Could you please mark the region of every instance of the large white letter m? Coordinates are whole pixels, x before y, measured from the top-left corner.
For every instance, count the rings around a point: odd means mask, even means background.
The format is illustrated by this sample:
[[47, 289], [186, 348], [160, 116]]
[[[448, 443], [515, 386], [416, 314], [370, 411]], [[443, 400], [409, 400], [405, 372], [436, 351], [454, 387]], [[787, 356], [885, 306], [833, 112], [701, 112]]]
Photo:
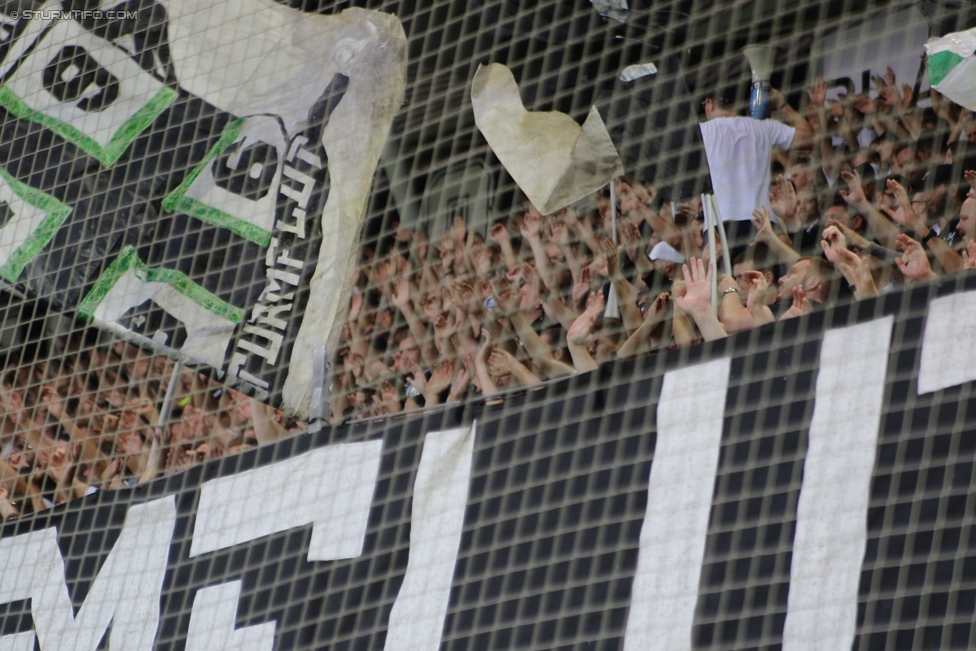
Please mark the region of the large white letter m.
[[[114, 651], [151, 651], [159, 622], [159, 602], [176, 515], [175, 500], [172, 496], [129, 508], [121, 534], [93, 583], [83, 604], [75, 616], [65, 580], [64, 565], [57, 542], [57, 533], [54, 527], [0, 540], [0, 603], [30, 599], [32, 616], [38, 640], [43, 651], [95, 651], [111, 623], [108, 648]], [[0, 651], [33, 651], [34, 631], [0, 637]]]

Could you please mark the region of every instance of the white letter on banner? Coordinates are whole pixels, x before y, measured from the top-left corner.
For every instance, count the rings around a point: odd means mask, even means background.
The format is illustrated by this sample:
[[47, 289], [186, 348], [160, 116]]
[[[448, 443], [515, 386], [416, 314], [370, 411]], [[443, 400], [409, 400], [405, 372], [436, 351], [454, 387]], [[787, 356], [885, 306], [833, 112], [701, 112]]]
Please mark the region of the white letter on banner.
[[239, 629], [234, 628], [241, 588], [241, 581], [233, 581], [228, 583], [199, 589], [196, 593], [192, 607], [185, 649], [189, 651], [269, 651], [273, 648], [275, 625], [273, 621]]
[[851, 648], [855, 636], [858, 589], [867, 536], [866, 517], [881, 414], [893, 319], [887, 318], [827, 332], [822, 344], [814, 407], [797, 511], [787, 612], [783, 642], [784, 651], [822, 651]]
[[469, 487], [476, 425], [469, 427], [427, 434], [422, 456], [415, 481], [412, 504], [409, 557], [405, 576], [390, 615], [386, 644], [386, 651], [438, 651], [440, 645], [461, 535]]
[[965, 325], [976, 322], [976, 292], [968, 292], [935, 299], [929, 305], [925, 326], [917, 386], [917, 391], [920, 395], [976, 380], [976, 339], [965, 334]]
[[[0, 540], [0, 604], [31, 598], [31, 611], [40, 646], [45, 651], [94, 651], [112, 623], [107, 646], [111, 651], [152, 651], [159, 620], [159, 602], [176, 516], [175, 499], [170, 497], [130, 507], [121, 532], [76, 616], [65, 582], [63, 561], [57, 543], [57, 533], [54, 527]], [[0, 649], [34, 648], [25, 644], [32, 633], [0, 637]]]
[[379, 469], [382, 441], [377, 440], [322, 447], [281, 462], [205, 482], [202, 486], [190, 557], [248, 542], [257, 538], [312, 523], [313, 527], [308, 561], [322, 561], [356, 557], [361, 554], [370, 506]]
[[670, 372], [665, 375], [657, 412], [657, 437], [649, 482], [646, 515], [641, 529], [638, 560], [625, 636], [624, 651], [690, 651], [693, 624], [721, 442], [730, 364], [729, 359], [721, 359], [705, 364]]
[[[382, 449], [382, 440], [324, 447], [282, 462], [204, 483], [189, 557], [244, 543], [265, 535], [314, 523], [308, 561], [325, 561], [360, 556]], [[475, 426], [427, 434], [415, 482], [411, 520], [410, 554], [404, 580], [390, 616], [387, 648], [414, 651], [439, 648], [467, 500]], [[272, 651], [274, 623], [233, 629], [240, 590], [240, 581], [199, 590], [193, 604], [186, 651], [222, 651], [226, 650]]]
[[[202, 486], [189, 558], [251, 541], [264, 536], [309, 524], [313, 525], [308, 561], [324, 561], [358, 557], [361, 552], [382, 451], [382, 439], [323, 447], [277, 463], [206, 482]], [[238, 629], [234, 629], [241, 581], [198, 589], [193, 602], [185, 651], [272, 651], [275, 626], [273, 622]]]

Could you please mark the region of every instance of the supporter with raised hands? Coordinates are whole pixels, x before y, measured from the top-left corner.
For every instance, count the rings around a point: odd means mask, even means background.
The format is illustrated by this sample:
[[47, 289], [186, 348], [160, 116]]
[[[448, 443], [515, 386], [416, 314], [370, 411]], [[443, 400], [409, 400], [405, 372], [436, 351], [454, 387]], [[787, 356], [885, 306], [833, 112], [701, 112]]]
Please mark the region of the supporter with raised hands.
[[[483, 241], [479, 239], [475, 239], [468, 250], [467, 258], [469, 259], [472, 267], [472, 271], [475, 277], [487, 277], [493, 273], [497, 265], [495, 251]], [[457, 280], [462, 277], [459, 276], [454, 279]]]
[[424, 391], [425, 405], [430, 406], [442, 403], [441, 397], [451, 386], [454, 378], [455, 366], [455, 358], [448, 358], [440, 361], [432, 370], [431, 376], [427, 381]]
[[[927, 193], [925, 204], [926, 219], [918, 215], [913, 203], [909, 198], [907, 191], [901, 184], [889, 179], [887, 189], [892, 193], [896, 209], [887, 211], [888, 215], [902, 226], [909, 234], [922, 243], [924, 247], [934, 255], [939, 264], [946, 273], [953, 273], [963, 268], [963, 259], [940, 235], [949, 228], [950, 222], [946, 213], [954, 213], [955, 191], [951, 184], [946, 182], [951, 172], [944, 165], [932, 172], [934, 185]], [[967, 199], [970, 203], [968, 207], [969, 213], [976, 209], [976, 200]], [[967, 207], [965, 200], [960, 209]], [[950, 201], [954, 207], [949, 207]]]
[[[892, 68], [888, 67], [885, 77], [877, 75], [872, 77], [878, 97], [875, 110], [872, 115], [871, 126], [877, 135], [881, 136], [890, 132], [895, 138], [902, 140], [913, 139], [910, 133], [901, 122], [905, 109], [903, 96], [899, 91]], [[911, 88], [906, 85], [907, 93], [911, 93]]]
[[570, 307], [576, 313], [582, 312], [585, 308], [587, 298], [593, 289], [594, 283], [594, 273], [591, 266], [587, 265], [581, 269], [579, 274], [574, 279], [574, 283], [571, 294], [572, 303]]
[[[448, 392], [447, 403], [461, 401], [468, 392], [471, 385], [471, 380], [473, 373], [473, 358], [469, 353], [464, 360], [458, 359], [455, 364], [456, 368], [454, 376]], [[472, 357], [471, 363], [466, 359]]]
[[751, 312], [747, 309], [746, 302], [747, 296], [742, 296], [736, 279], [732, 276], [722, 274], [719, 279], [717, 285], [719, 300], [719, 308], [718, 315], [720, 321], [727, 332], [732, 333], [746, 330], [755, 326], [755, 321]]
[[917, 282], [926, 282], [939, 278], [932, 269], [927, 256], [920, 243], [905, 234], [900, 234], [897, 238], [897, 250], [902, 253], [901, 257], [895, 260], [908, 285]]
[[837, 116], [829, 113], [827, 103], [827, 86], [822, 76], [816, 76], [813, 88], [807, 89], [807, 93], [809, 101], [807, 107], [807, 118], [808, 122], [815, 132], [816, 141], [813, 152], [818, 159], [823, 172], [827, 179], [835, 179], [839, 176], [840, 153], [833, 143], [833, 136], [837, 131]]
[[[802, 258], [792, 265], [787, 274], [778, 280], [780, 285], [777, 295], [779, 301], [793, 301], [793, 305], [780, 319], [789, 318], [785, 315], [795, 316], [807, 313], [813, 309], [813, 304], [832, 305], [836, 300], [839, 289], [838, 275], [834, 267], [828, 261], [819, 257], [810, 256]], [[797, 296], [797, 290], [802, 294], [802, 301]]]
[[840, 196], [861, 215], [865, 217], [872, 232], [885, 247], [894, 249], [900, 229], [875, 207], [866, 197], [863, 191], [861, 178], [856, 170], [842, 171], [841, 176], [847, 185], [846, 189], [839, 190]]
[[797, 286], [792, 289], [792, 306], [780, 317], [780, 321], [807, 315], [813, 312], [813, 307], [802, 288]]
[[[875, 242], [869, 240], [846, 224], [838, 220], [831, 219], [826, 224], [826, 228], [835, 228], [842, 236], [847, 248], [859, 256], [870, 271], [876, 287], [879, 293], [884, 293], [895, 287], [892, 271], [896, 269], [895, 261], [900, 255], [897, 251], [883, 247]], [[855, 285], [848, 280], [852, 287]]]
[[[544, 342], [534, 328], [530, 320], [532, 313], [527, 309], [536, 304], [537, 294], [534, 288], [527, 283], [520, 292], [517, 300], [513, 298], [507, 299], [516, 304], [517, 309], [508, 312], [508, 318], [518, 338], [532, 362], [536, 370], [549, 379], [572, 374], [573, 368], [562, 362], [556, 360], [549, 345]], [[515, 352], [515, 346], [509, 349], [509, 353]]]
[[516, 255], [512, 244], [512, 240], [506, 222], [499, 221], [491, 226], [488, 236], [490, 241], [494, 242], [499, 246], [503, 260], [507, 269], [512, 269], [518, 265], [518, 259]]
[[[600, 251], [599, 241], [593, 232], [593, 230], [585, 213], [582, 218], [571, 205], [557, 212], [560, 218], [573, 233], [580, 243], [584, 244], [594, 256]], [[584, 257], [581, 251], [578, 255], [581, 259]]]
[[625, 175], [615, 181], [616, 194], [622, 216], [643, 209], [648, 209], [657, 193], [657, 191], [652, 184], [643, 184], [631, 175]]
[[[629, 220], [621, 220], [618, 224], [618, 232], [624, 245], [625, 251], [628, 257], [637, 269], [639, 275], [643, 276], [654, 270], [654, 266], [650, 260], [646, 248], [646, 244], [641, 235], [639, 226], [635, 223]], [[574, 272], [574, 280], [576, 275]]]
[[707, 270], [701, 258], [692, 258], [689, 264], [683, 265], [683, 271], [684, 283], [674, 286], [672, 296], [675, 302], [683, 312], [690, 314], [704, 339], [710, 341], [726, 337], [727, 333], [711, 305], [711, 285], [714, 272], [714, 263], [709, 262]]
[[445, 310], [440, 313], [434, 321], [433, 324], [435, 343], [441, 359], [449, 358], [454, 356], [456, 352], [452, 339], [458, 328], [458, 322], [454, 310]]
[[969, 270], [976, 269], [976, 241], [969, 241], [966, 246], [966, 248], [963, 253], [964, 269]]
[[550, 243], [557, 246], [570, 273], [571, 278], [575, 278], [583, 266], [583, 261], [577, 254], [573, 247], [573, 242], [571, 237], [569, 228], [562, 217], [568, 209], [564, 208], [549, 218], [548, 231], [548, 236]]
[[607, 275], [616, 293], [620, 314], [626, 331], [629, 337], [640, 327], [643, 320], [637, 302], [637, 290], [624, 276], [620, 267], [619, 253], [616, 244], [608, 237], [603, 240], [602, 245], [603, 256], [606, 261]]
[[745, 284], [747, 293], [746, 306], [752, 318], [755, 326], [760, 326], [775, 321], [775, 317], [769, 307], [768, 298], [770, 286], [768, 279], [765, 274], [757, 270], [745, 270], [742, 275], [740, 285]]
[[395, 282], [390, 301], [400, 312], [406, 321], [414, 343], [419, 346], [424, 363], [429, 368], [436, 362], [438, 356], [434, 339], [428, 336], [427, 328], [413, 308], [413, 290], [407, 278], [398, 278]]
[[494, 377], [511, 376], [520, 386], [525, 387], [541, 383], [542, 380], [513, 356], [506, 351], [496, 348], [491, 353], [488, 360], [488, 369]]
[[474, 362], [478, 384], [480, 385], [482, 396], [487, 397], [497, 394], [499, 390], [494, 381], [489, 370], [488, 363], [491, 354], [493, 350], [493, 340], [490, 333], [485, 332], [483, 341], [477, 353], [474, 357]]
[[543, 220], [542, 216], [530, 205], [523, 219], [521, 230], [523, 241], [528, 243], [535, 262], [535, 267], [542, 281], [549, 290], [554, 290], [558, 288], [555, 275], [545, 246], [542, 240]]
[[876, 296], [879, 292], [875, 284], [868, 261], [847, 249], [847, 242], [840, 230], [835, 226], [830, 226], [824, 231], [822, 246], [827, 259], [843, 274], [849, 285], [854, 286], [854, 297], [859, 300]]
[[586, 308], [568, 330], [566, 338], [571, 357], [578, 373], [588, 372], [596, 369], [597, 365], [590, 354], [587, 347], [589, 338], [597, 321], [603, 313], [604, 305], [604, 299], [601, 292], [591, 292], [587, 300]]
[[629, 358], [648, 353], [653, 348], [667, 342], [670, 338], [670, 322], [669, 315], [671, 307], [671, 297], [669, 292], [661, 292], [648, 307], [641, 325], [621, 346], [617, 352], [619, 358]]
[[808, 224], [802, 224], [798, 216], [798, 203], [796, 191], [792, 181], [781, 174], [775, 178], [770, 187], [769, 198], [770, 208], [779, 220], [786, 232], [792, 234]]
[[761, 206], [752, 212], [752, 223], [756, 230], [755, 239], [755, 244], [763, 244], [783, 265], [793, 265], [801, 256], [789, 245], [782, 240], [775, 232], [769, 214], [765, 206]]

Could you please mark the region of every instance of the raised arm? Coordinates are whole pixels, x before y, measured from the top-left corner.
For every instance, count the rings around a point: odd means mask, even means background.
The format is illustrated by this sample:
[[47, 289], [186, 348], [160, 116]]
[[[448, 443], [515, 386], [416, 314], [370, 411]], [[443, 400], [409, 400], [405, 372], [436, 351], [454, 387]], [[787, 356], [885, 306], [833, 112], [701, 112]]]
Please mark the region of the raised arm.
[[755, 241], [765, 244], [780, 262], [787, 266], [791, 266], [800, 259], [799, 254], [779, 238], [773, 230], [769, 214], [764, 205], [753, 211], [752, 223], [757, 229]]
[[594, 292], [588, 297], [586, 310], [577, 319], [567, 333], [567, 346], [575, 365], [577, 372], [582, 373], [595, 370], [598, 366], [589, 353], [586, 347], [586, 343], [596, 321], [603, 312], [604, 304], [602, 293]]
[[598, 255], [600, 250], [599, 243], [588, 223], [581, 221], [575, 211], [572, 207], [568, 207], [560, 212], [561, 217], [566, 224], [574, 233], [581, 242], [587, 246], [593, 255]]
[[649, 259], [641, 236], [639, 227], [631, 221], [627, 220], [621, 220], [618, 224], [619, 231], [622, 239], [625, 245], [625, 251], [642, 276], [654, 270], [653, 265]]
[[487, 397], [499, 393], [498, 389], [491, 377], [488, 368], [488, 362], [492, 349], [492, 338], [490, 333], [486, 333], [484, 341], [475, 356], [475, 367], [477, 377], [481, 386], [481, 391], [483, 396]]
[[886, 186], [894, 195], [898, 210], [887, 213], [894, 219], [900, 223], [928, 248], [935, 256], [945, 273], [954, 273], [963, 269], [964, 262], [960, 254], [955, 251], [943, 240], [935, 235], [914, 210], [904, 187], [896, 181], [889, 179]]
[[506, 351], [498, 349], [491, 352], [488, 361], [488, 367], [498, 376], [508, 373], [517, 381], [519, 385], [525, 387], [539, 384], [543, 381]]
[[518, 260], [514, 252], [508, 230], [505, 224], [498, 222], [492, 226], [489, 232], [489, 239], [498, 244], [501, 250], [503, 259], [508, 270], [514, 270], [518, 265]]
[[748, 284], [748, 293], [746, 306], [753, 318], [754, 325], [758, 326], [773, 322], [775, 318], [770, 309], [762, 299], [768, 287], [768, 282], [764, 273], [754, 270], [749, 270], [744, 272], [744, 276]]
[[869, 226], [877, 238], [888, 248], [894, 248], [899, 232], [899, 228], [869, 202], [864, 195], [861, 184], [861, 178], [856, 171], [850, 172], [841, 172], [841, 177], [848, 185], [848, 190], [841, 190], [840, 194], [844, 200], [866, 218]]
[[538, 370], [550, 379], [572, 374], [573, 368], [555, 359], [550, 349], [534, 330], [522, 311], [515, 311], [510, 316], [510, 320], [523, 346]]
[[551, 218], [549, 229], [549, 237], [550, 241], [556, 244], [564, 258], [567, 266], [575, 278], [583, 266], [582, 262], [578, 259], [571, 247], [568, 228], [562, 220], [561, 216], [565, 210], [564, 209]]
[[777, 112], [777, 117], [791, 126], [795, 129], [794, 137], [788, 150], [794, 152], [809, 146], [815, 137], [815, 133], [808, 121], [788, 104], [779, 89], [770, 89], [770, 105]]
[[661, 292], [648, 309], [642, 324], [626, 341], [618, 350], [617, 354], [619, 358], [630, 358], [649, 352], [651, 348], [650, 338], [654, 329], [666, 322], [671, 304], [670, 294], [666, 292]]
[[414, 310], [410, 296], [410, 288], [409, 281], [405, 278], [398, 278], [395, 282], [395, 290], [391, 297], [391, 303], [400, 310], [407, 322], [410, 332], [416, 343], [420, 346], [424, 362], [429, 368], [439, 359], [434, 341], [428, 336], [427, 329], [421, 321]]
[[753, 315], [744, 304], [739, 294], [738, 286], [734, 278], [723, 274], [718, 283], [719, 301], [719, 319], [727, 332], [738, 332], [752, 328], [756, 324]]
[[838, 268], [845, 277], [849, 284], [854, 287], [855, 298], [859, 300], [879, 295], [869, 267], [860, 257], [846, 248], [846, 240], [840, 230], [832, 225], [824, 230], [821, 245], [828, 260]]
[[602, 248], [607, 264], [608, 275], [617, 295], [618, 304], [624, 326], [629, 336], [635, 332], [641, 325], [643, 320], [637, 302], [637, 292], [633, 285], [624, 277], [620, 269], [618, 248], [610, 238], [605, 238], [602, 244]]
[[703, 261], [699, 258], [693, 258], [689, 263], [682, 266], [685, 283], [677, 289], [674, 297], [677, 304], [685, 312], [691, 315], [706, 342], [726, 337], [727, 333], [711, 305], [711, 283], [714, 272], [714, 263], [710, 262], [706, 271]]
[[934, 280], [938, 278], [931, 268], [927, 256], [919, 243], [907, 235], [902, 234], [897, 237], [897, 249], [902, 252], [903, 256], [896, 260], [896, 264], [909, 284]]
[[536, 263], [536, 268], [543, 282], [548, 289], [553, 290], [557, 288], [554, 274], [550, 264], [549, 258], [541, 239], [542, 217], [531, 209], [524, 217], [521, 231], [524, 241], [528, 241]]

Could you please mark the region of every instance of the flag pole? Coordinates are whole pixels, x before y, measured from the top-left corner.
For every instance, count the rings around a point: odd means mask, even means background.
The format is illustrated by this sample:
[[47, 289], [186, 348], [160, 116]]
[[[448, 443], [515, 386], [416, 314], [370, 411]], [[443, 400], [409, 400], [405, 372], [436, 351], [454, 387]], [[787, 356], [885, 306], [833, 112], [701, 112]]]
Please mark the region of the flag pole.
[[617, 213], [615, 187], [615, 179], [611, 179], [610, 184], [611, 217], [612, 238], [615, 245], [618, 241], [616, 219]]
[[[717, 253], [716, 249], [714, 215], [711, 206], [710, 198], [713, 196], [709, 194], [701, 194], [701, 200], [706, 222], [706, 226], [708, 234], [708, 241], [710, 264], [714, 265]], [[718, 311], [717, 273], [713, 273], [711, 285], [711, 302], [713, 310]], [[686, 283], [689, 280], [685, 279]]]

